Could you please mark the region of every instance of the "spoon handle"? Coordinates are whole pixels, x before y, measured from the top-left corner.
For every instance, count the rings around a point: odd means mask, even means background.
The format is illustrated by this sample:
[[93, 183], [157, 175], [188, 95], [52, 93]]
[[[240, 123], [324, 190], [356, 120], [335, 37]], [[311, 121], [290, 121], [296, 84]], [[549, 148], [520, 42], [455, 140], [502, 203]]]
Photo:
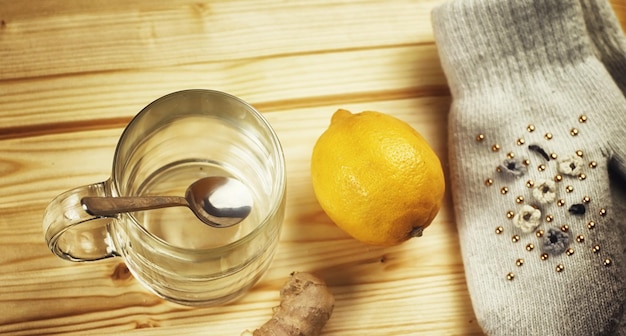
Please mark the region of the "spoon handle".
[[188, 206], [188, 203], [184, 197], [170, 196], [145, 196], [141, 197], [84, 197], [80, 200], [84, 210], [88, 213], [95, 216], [112, 216], [121, 213], [154, 209], [177, 206]]

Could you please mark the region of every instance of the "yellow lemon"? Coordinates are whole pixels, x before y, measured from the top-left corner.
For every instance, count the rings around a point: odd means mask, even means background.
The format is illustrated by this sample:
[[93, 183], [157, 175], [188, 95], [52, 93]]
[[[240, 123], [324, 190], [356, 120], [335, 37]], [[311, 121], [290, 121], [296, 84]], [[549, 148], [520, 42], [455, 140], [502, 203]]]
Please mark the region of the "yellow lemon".
[[396, 245], [416, 236], [421, 236], [423, 229], [429, 225], [439, 211], [445, 190], [444, 174], [438, 157], [423, 137], [407, 123], [384, 113], [369, 111], [354, 114], [341, 108], [332, 116], [330, 126], [319, 138], [314, 147], [311, 160], [311, 171], [312, 183], [316, 197], [325, 213], [342, 229], [357, 240], [374, 245]]

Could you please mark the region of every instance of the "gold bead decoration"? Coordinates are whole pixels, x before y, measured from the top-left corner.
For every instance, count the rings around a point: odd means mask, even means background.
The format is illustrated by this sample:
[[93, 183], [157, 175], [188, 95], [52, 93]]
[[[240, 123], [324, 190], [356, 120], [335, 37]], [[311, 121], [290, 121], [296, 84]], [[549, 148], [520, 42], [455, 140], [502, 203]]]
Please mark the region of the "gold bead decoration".
[[568, 232], [570, 228], [569, 225], [565, 224], [563, 224], [560, 228], [562, 232]]
[[608, 211], [604, 208], [601, 208], [599, 211], [599, 215], [602, 217], [606, 216], [607, 212]]
[[555, 218], [551, 215], [547, 215], [545, 218], [546, 222], [552, 222], [554, 219]]
[[520, 236], [518, 235], [513, 235], [511, 239], [513, 243], [515, 243], [519, 241], [520, 240]]
[[595, 169], [597, 167], [597, 163], [596, 161], [592, 161], [589, 163], [589, 167], [593, 169]]
[[521, 146], [525, 144], [525, 140], [522, 138], [518, 138], [516, 142], [518, 146]]
[[516, 155], [512, 152], [508, 152], [510, 153], [507, 153], [507, 158], [509, 159], [513, 159], [515, 156]]
[[578, 179], [581, 181], [585, 180], [586, 179], [586, 175], [583, 173], [582, 173], [578, 175]]
[[553, 134], [551, 133], [546, 133], [544, 136], [545, 139], [547, 140], [551, 140], [553, 138]]
[[527, 131], [530, 132], [534, 132], [536, 128], [535, 127], [533, 124], [529, 124], [527, 127]]
[[584, 154], [583, 154], [582, 150], [578, 150], [575, 152], [577, 156], [582, 157], [583, 157]]
[[570, 131], [570, 135], [573, 136], [577, 136], [579, 134], [579, 130], [576, 128], [572, 128]]
[[586, 204], [590, 203], [591, 200], [589, 196], [585, 196], [582, 198], [582, 202]]
[[545, 171], [546, 170], [546, 166], [544, 164], [540, 164], [538, 167], [538, 171], [541, 172]]
[[568, 248], [566, 251], [566, 255], [569, 256], [573, 255], [574, 253], [574, 249], [572, 248]]
[[494, 182], [493, 179], [489, 178], [487, 178], [484, 183], [485, 183], [486, 186], [490, 186], [493, 185]]
[[476, 137], [476, 141], [479, 142], [481, 142], [485, 140], [485, 135], [483, 134], [478, 134]]
[[540, 259], [544, 261], [548, 259], [549, 257], [550, 256], [546, 253], [542, 253], [540, 256]]
[[524, 264], [524, 260], [522, 259], [517, 259], [516, 262], [516, 266], [520, 267], [521, 266]]
[[530, 160], [528, 159], [523, 160], [522, 162], [525, 166], [529, 166], [530, 164]]
[[576, 241], [579, 243], [584, 243], [585, 238], [584, 237], [582, 234], [580, 234], [576, 236]]
[[563, 271], [564, 270], [564, 266], [562, 264], [558, 264], [555, 269], [557, 273], [558, 271], [559, 273]]
[[534, 182], [532, 180], [528, 180], [526, 183], [526, 187], [529, 188], [535, 187], [534, 186]]
[[534, 244], [530, 243], [528, 244], [527, 244], [525, 248], [526, 248], [526, 250], [530, 252], [531, 251], [534, 249]]
[[539, 230], [535, 232], [536, 236], [536, 237], [540, 238], [543, 237], [544, 233], [544, 231], [543, 230]]
[[522, 196], [518, 196], [516, 199], [516, 203], [521, 204], [524, 202], [524, 197]]
[[512, 219], [515, 215], [514, 211], [508, 211], [506, 215], [506, 216], [508, 219]]
[[551, 153], [550, 156], [551, 159], [556, 160], [558, 157], [559, 156], [555, 153]]
[[561, 199], [560, 198], [557, 202], [557, 204], [560, 208], [561, 207], [565, 205], [565, 200]]
[[592, 220], [587, 223], [587, 228], [590, 229], [590, 230], [595, 228], [596, 227], [596, 223]]
[[502, 226], [498, 226], [495, 230], [495, 233], [498, 234], [504, 233], [503, 232], [504, 230]]
[[570, 193], [574, 191], [574, 190], [573, 186], [569, 185], [567, 187], [566, 185], [565, 191], [568, 193]]
[[587, 122], [588, 119], [586, 115], [580, 115], [578, 119], [579, 123], [583, 123]]
[[592, 248], [592, 252], [594, 253], [598, 253], [600, 250], [600, 246], [598, 245], [594, 245]]
[[554, 177], [554, 181], [557, 182], [561, 182], [563, 178], [562, 175], [557, 175]]
[[500, 191], [502, 195], [503, 194], [504, 195], [508, 193], [509, 189], [508, 187], [502, 187]]
[[501, 148], [499, 144], [494, 144], [492, 147], [492, 151], [494, 152], [498, 152], [500, 149]]
[[512, 281], [515, 277], [514, 273], [510, 272], [508, 274], [507, 272], [506, 278], [507, 280]]
[[603, 261], [603, 265], [607, 267], [612, 265], [612, 263], [611, 259], [608, 258]]

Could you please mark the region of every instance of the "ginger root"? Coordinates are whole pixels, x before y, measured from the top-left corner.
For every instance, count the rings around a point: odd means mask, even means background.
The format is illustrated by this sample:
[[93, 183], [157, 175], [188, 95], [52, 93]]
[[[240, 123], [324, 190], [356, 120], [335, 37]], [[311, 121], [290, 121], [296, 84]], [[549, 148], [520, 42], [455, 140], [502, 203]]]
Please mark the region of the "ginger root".
[[334, 306], [334, 298], [328, 289], [324, 281], [308, 273], [292, 273], [291, 277], [280, 291], [281, 302], [279, 306], [274, 309], [274, 316], [258, 329], [253, 332], [253, 336], [315, 336], [320, 335], [322, 329], [331, 316]]

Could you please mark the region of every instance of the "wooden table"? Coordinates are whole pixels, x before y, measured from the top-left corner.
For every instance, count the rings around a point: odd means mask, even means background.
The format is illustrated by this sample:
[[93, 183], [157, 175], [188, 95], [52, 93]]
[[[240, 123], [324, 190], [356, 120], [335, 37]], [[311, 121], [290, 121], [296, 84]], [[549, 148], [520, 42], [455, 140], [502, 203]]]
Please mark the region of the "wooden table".
[[[430, 24], [430, 10], [442, 0], [344, 1], [252, 1], [120, 0], [70, 1], [50, 0], [28, 1], [0, 0], [0, 246], [0, 333], [15, 335], [71, 334], [194, 335], [240, 335], [243, 330], [256, 328], [269, 318], [278, 302], [278, 290], [292, 271], [311, 271], [327, 281], [336, 297], [336, 308], [324, 335], [468, 335], [481, 333], [474, 317], [466, 285], [449, 194], [438, 217], [423, 237], [392, 248], [370, 247], [354, 241], [336, 227], [321, 210], [313, 194], [309, 174], [309, 157], [315, 140], [328, 125], [331, 114], [340, 107], [356, 112], [369, 109], [390, 113], [410, 123], [427, 138], [446, 166], [446, 118], [451, 99], [438, 59]], [[284, 147], [288, 170], [287, 210], [279, 251], [269, 272], [247, 296], [234, 303], [214, 308], [190, 308], [157, 299], [133, 279], [120, 258], [88, 263], [71, 263], [55, 257], [45, 246], [41, 226], [44, 208], [55, 195], [76, 186], [101, 181], [109, 177], [114, 148], [124, 126], [142, 107], [162, 95], [185, 88], [207, 88], [225, 91], [244, 99], [262, 111], [278, 133]], [[626, 3], [613, 1], [621, 17], [626, 16]]]

